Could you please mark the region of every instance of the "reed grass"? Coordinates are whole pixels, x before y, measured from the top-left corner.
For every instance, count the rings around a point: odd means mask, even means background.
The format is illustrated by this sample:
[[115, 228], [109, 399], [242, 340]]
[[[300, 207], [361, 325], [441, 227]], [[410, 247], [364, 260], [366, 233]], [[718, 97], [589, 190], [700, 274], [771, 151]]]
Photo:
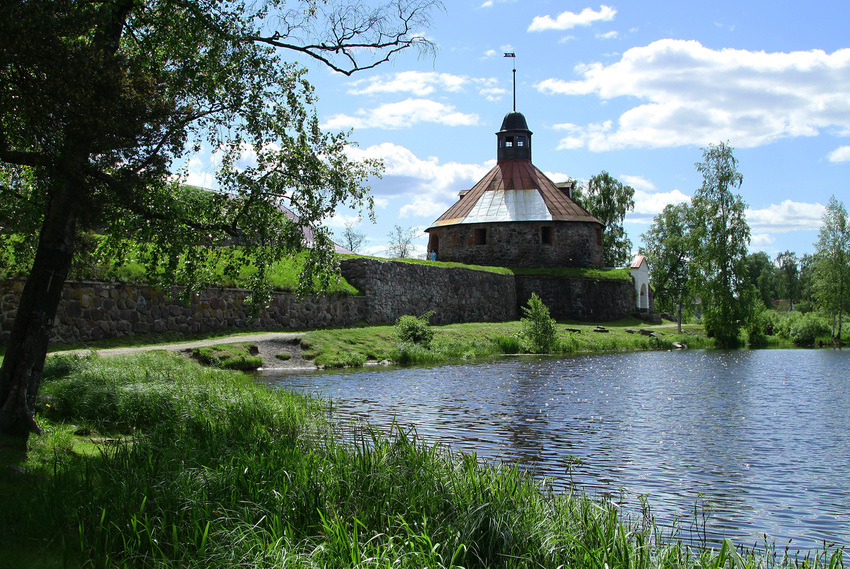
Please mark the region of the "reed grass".
[[397, 426], [384, 433], [367, 426], [347, 430], [327, 420], [327, 404], [318, 399], [263, 388], [239, 373], [206, 368], [173, 354], [153, 353], [127, 358], [66, 357], [49, 359], [39, 415], [49, 434], [31, 439], [29, 456], [3, 457], [21, 470], [0, 470], [0, 553], [11, 552], [9, 558], [34, 567], [341, 567], [499, 567], [750, 568], [796, 566], [833, 568], [843, 566], [840, 551], [826, 550], [800, 560], [786, 555], [767, 557], [723, 541], [719, 548], [694, 547], [658, 531], [647, 506], [639, 520], [624, 519], [612, 503], [575, 492], [557, 493], [551, 486], [510, 465], [485, 465], [473, 455], [456, 455]]

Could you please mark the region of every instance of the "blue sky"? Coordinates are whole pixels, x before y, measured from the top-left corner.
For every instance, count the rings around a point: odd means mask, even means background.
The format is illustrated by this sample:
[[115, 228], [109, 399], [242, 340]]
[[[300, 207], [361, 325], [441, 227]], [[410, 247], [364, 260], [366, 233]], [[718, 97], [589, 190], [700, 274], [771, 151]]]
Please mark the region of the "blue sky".
[[[370, 181], [376, 204], [377, 224], [364, 220], [356, 226], [368, 236], [363, 253], [384, 256], [390, 230], [396, 225], [417, 229], [417, 253], [424, 256], [427, 239], [423, 230], [454, 202], [459, 191], [472, 187], [495, 163], [495, 134], [511, 105], [511, 61], [503, 53], [516, 52], [517, 110], [523, 113], [533, 134], [533, 163], [557, 183], [572, 178], [584, 181], [604, 170], [636, 189], [636, 209], [626, 217], [626, 229], [636, 248], [654, 216], [668, 203], [688, 200], [702, 182], [693, 165], [702, 159], [701, 147], [726, 140], [734, 147], [743, 181], [740, 193], [748, 206], [752, 251], [812, 253], [824, 206], [833, 193], [848, 206], [850, 167], [850, 3], [836, 1], [706, 2], [659, 1], [591, 2], [529, 0], [446, 0], [444, 11], [434, 13], [432, 28], [422, 32], [439, 47], [435, 59], [407, 53], [374, 70], [348, 77], [307, 62], [323, 126], [331, 131], [353, 129], [353, 156], [383, 158], [386, 168], [383, 179]], [[190, 164], [189, 182], [210, 185], [210, 168], [202, 157]], [[357, 215], [341, 210], [327, 225], [337, 233]]]

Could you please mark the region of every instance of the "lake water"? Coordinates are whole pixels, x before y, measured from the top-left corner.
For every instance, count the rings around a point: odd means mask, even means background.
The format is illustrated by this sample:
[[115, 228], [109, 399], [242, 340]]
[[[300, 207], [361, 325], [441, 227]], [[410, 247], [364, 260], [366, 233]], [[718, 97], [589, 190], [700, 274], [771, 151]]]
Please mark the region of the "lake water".
[[[566, 489], [571, 483], [594, 495], [609, 496], [631, 514], [639, 512], [641, 496], [646, 496], [659, 523], [668, 527], [677, 522], [683, 536], [690, 540], [703, 533], [712, 544], [723, 535], [744, 546], [763, 545], [764, 535], [778, 547], [804, 551], [823, 548], [825, 544], [850, 545], [850, 350], [822, 350], [689, 351], [586, 355], [562, 358], [507, 358], [475, 363], [411, 368], [367, 368], [354, 371], [318, 372], [263, 377], [265, 381], [283, 388], [316, 393], [332, 399], [336, 410], [343, 418], [358, 418], [384, 428], [395, 422], [414, 427], [427, 439], [441, 441], [455, 449], [474, 452], [484, 460], [517, 462]], [[693, 517], [696, 503], [709, 507], [709, 518]], [[570, 457], [583, 462], [568, 473]]]

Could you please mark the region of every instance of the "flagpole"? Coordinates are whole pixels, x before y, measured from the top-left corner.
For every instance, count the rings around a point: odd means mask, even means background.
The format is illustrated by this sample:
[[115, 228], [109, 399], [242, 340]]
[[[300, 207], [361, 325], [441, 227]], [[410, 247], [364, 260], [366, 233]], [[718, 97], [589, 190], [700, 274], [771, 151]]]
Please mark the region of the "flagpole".
[[512, 59], [512, 64], [513, 70], [512, 68], [513, 78], [513, 112], [516, 112], [516, 66], [515, 62], [516, 56], [514, 52], [504, 53], [504, 56]]

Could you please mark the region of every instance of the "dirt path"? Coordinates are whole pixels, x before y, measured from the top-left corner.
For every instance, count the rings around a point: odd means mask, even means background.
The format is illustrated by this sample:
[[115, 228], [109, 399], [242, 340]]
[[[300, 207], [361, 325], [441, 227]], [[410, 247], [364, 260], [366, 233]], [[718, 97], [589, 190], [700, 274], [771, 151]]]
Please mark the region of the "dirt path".
[[[122, 356], [152, 350], [164, 350], [176, 352], [187, 353], [193, 348], [240, 342], [248, 342], [258, 345], [259, 355], [264, 361], [263, 369], [317, 369], [312, 361], [303, 358], [300, 342], [303, 333], [265, 332], [267, 333], [252, 333], [229, 337], [195, 341], [132, 347], [96, 349], [83, 349], [55, 352], [51, 354], [85, 354], [93, 352], [101, 357]], [[283, 353], [289, 353], [291, 357], [287, 360], [281, 360], [275, 356]]]

